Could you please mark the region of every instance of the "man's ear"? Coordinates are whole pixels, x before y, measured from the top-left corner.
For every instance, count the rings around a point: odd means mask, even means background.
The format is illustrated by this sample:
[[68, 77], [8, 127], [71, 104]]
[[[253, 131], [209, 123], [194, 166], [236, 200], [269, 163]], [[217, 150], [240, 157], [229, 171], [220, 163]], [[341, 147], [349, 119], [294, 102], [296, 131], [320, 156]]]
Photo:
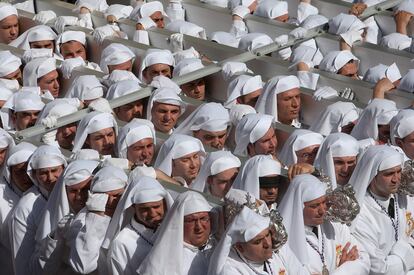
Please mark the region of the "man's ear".
[[237, 243], [233, 245], [235, 246], [234, 247], [241, 253], [245, 252], [244, 251], [243, 246], [242, 247], [241, 243]]
[[17, 119], [17, 115], [16, 112], [12, 111], [10, 111], [11, 115], [10, 116], [12, 120], [13, 124], [16, 124]]
[[253, 143], [249, 143], [247, 147], [247, 152], [249, 156], [251, 156], [255, 154], [254, 145]]
[[398, 146], [402, 148], [403, 146], [403, 140], [399, 138], [395, 138], [395, 141], [397, 145]]

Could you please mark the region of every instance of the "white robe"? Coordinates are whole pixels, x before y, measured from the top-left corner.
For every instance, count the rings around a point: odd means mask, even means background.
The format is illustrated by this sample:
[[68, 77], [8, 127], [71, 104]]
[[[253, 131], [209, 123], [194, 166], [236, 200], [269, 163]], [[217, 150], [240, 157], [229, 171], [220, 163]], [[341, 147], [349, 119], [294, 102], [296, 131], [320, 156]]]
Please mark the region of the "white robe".
[[[281, 275], [295, 275], [310, 274], [301, 264], [293, 253], [287, 245], [284, 245], [278, 253], [273, 253], [272, 258], [268, 261], [271, 269], [274, 275], [280, 274]], [[261, 274], [265, 275], [272, 274], [268, 269], [266, 273], [264, 270], [264, 265], [249, 265], [256, 271], [254, 271], [245, 263], [242, 260], [237, 254], [234, 249], [232, 249], [227, 259], [222, 271], [219, 275], [234, 275], [238, 274], [243, 275], [252, 275]]]
[[[358, 216], [356, 222], [354, 235], [366, 248], [369, 254], [371, 261], [371, 274], [408, 274], [405, 265], [411, 262], [411, 269], [414, 264], [414, 250], [411, 246], [411, 257], [406, 259], [407, 263], [403, 263], [402, 259], [397, 255], [390, 253], [395, 243], [395, 233], [389, 216], [381, 210], [379, 206], [370, 195], [367, 194], [364, 199], [364, 203]], [[399, 221], [398, 231], [400, 240], [404, 242], [408, 242], [408, 236], [412, 236], [414, 229], [414, 221], [412, 213], [403, 208], [400, 202], [398, 211]], [[388, 210], [389, 200], [384, 201], [378, 200], [379, 203]]]
[[[346, 275], [351, 274], [357, 274], [359, 275], [368, 274], [370, 265], [369, 256], [364, 247], [351, 235], [348, 227], [342, 224], [325, 222], [322, 226], [318, 226], [319, 238], [313, 233], [310, 227], [305, 227], [306, 238], [312, 243], [319, 248], [320, 252], [322, 249], [322, 236], [324, 241], [324, 253], [325, 263], [330, 273], [337, 275], [342, 274]], [[309, 257], [309, 263], [305, 265], [311, 274], [316, 273], [321, 274], [323, 265], [319, 254], [306, 242], [306, 247]], [[345, 246], [347, 242], [351, 243], [351, 248], [355, 245], [358, 247], [359, 259], [352, 261], [348, 261], [339, 266], [338, 266], [342, 250]]]
[[199, 250], [198, 248], [184, 242], [183, 255], [183, 275], [200, 275], [207, 274], [208, 270], [209, 262], [210, 250], [210, 246], [203, 250]]
[[137, 269], [151, 249], [153, 247], [139, 235], [137, 231], [147, 240], [153, 244], [154, 238], [154, 231], [137, 222], [132, 218], [130, 223], [120, 231], [111, 244], [111, 246], [108, 252], [108, 270], [111, 275], [116, 275], [120, 274], [129, 275], [135, 275]]

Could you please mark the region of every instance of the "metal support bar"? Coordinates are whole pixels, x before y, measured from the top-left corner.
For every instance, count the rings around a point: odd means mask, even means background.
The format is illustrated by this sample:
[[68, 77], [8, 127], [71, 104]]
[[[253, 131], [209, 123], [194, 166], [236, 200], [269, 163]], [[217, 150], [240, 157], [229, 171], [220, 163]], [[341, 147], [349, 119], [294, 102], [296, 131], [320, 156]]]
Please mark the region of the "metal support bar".
[[365, 19], [370, 16], [375, 15], [382, 12], [394, 7], [402, 3], [404, 1], [402, 0], [388, 0], [367, 8], [359, 17], [361, 18], [359, 19]]

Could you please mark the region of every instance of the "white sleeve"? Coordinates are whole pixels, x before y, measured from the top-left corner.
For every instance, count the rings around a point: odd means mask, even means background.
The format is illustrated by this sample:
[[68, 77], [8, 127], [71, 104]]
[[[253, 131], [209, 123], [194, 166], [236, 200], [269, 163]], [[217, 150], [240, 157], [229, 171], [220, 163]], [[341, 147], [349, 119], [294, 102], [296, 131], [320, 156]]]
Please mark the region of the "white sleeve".
[[126, 261], [128, 258], [127, 254], [125, 253], [125, 249], [114, 240], [108, 252], [107, 260], [108, 270], [112, 275], [121, 275], [125, 273], [125, 271], [127, 263]]
[[94, 213], [88, 212], [86, 215], [85, 223], [78, 233], [71, 247], [69, 258], [69, 263], [74, 271], [83, 274], [87, 274], [92, 272], [98, 268], [98, 260], [100, 253], [100, 249], [110, 221], [110, 217], [106, 216], [102, 216]]
[[315, 90], [316, 89], [319, 77], [319, 74], [314, 73], [306, 71], [298, 71], [297, 74], [300, 84], [301, 87], [307, 88], [313, 90]]
[[291, 250], [286, 243], [280, 250], [279, 255], [280, 257], [283, 261], [289, 274], [305, 275], [309, 275], [310, 273], [308, 269], [300, 262], [299, 261], [296, 256]]
[[64, 240], [56, 240], [48, 236], [43, 240], [42, 244], [37, 247], [35, 255], [35, 260], [37, 260], [33, 263], [37, 266], [33, 267], [42, 270], [42, 274], [55, 274], [59, 269], [62, 261], [64, 245]]
[[136, 30], [133, 37], [133, 41], [143, 44], [150, 45], [148, 32], [145, 30]]
[[248, 33], [248, 30], [246, 25], [244, 21], [242, 20], [233, 20], [233, 23], [229, 32], [235, 36], [237, 38], [239, 38], [244, 35]]

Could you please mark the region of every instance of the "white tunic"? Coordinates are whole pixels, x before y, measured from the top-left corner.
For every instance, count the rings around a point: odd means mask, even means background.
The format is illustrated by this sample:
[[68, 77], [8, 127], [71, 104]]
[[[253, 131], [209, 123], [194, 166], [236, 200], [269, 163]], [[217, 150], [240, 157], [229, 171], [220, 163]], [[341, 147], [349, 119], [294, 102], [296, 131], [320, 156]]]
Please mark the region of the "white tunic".
[[[365, 197], [363, 206], [361, 207], [361, 211], [356, 221], [354, 235], [360, 242], [364, 244], [369, 254], [371, 261], [371, 274], [405, 274], [414, 267], [414, 249], [408, 243], [408, 236], [412, 235], [414, 228], [414, 220], [411, 212], [404, 209], [399, 202], [398, 216], [399, 220], [398, 233], [400, 241], [404, 249], [393, 247], [396, 243], [395, 236], [395, 232], [390, 218], [380, 207], [368, 193]], [[407, 257], [404, 260], [395, 254], [396, 250], [403, 251], [408, 249]], [[381, 200], [377, 197], [377, 201], [386, 209], [388, 209], [389, 200]]]
[[[362, 245], [351, 235], [348, 227], [342, 224], [325, 222], [322, 226], [318, 226], [318, 232], [319, 238], [313, 233], [311, 228], [306, 226], [305, 231], [306, 239], [319, 249], [320, 253], [322, 250], [322, 238], [324, 243], [324, 258], [326, 266], [330, 273], [335, 275], [342, 274], [356, 274], [361, 275], [369, 273], [369, 268], [370, 264], [369, 260], [369, 256]], [[323, 264], [320, 255], [307, 242], [306, 247], [309, 257], [309, 263], [305, 265], [311, 274], [315, 273], [322, 274], [322, 270]], [[350, 248], [355, 245], [358, 247], [359, 259], [352, 261], [348, 261], [339, 266], [338, 267], [342, 250], [349, 241], [351, 243]]]
[[108, 252], [108, 270], [111, 275], [125, 274], [123, 275], [136, 274], [137, 269], [145, 257], [149, 252], [151, 250], [154, 236], [154, 231], [137, 222], [133, 217], [130, 223], [126, 227], [122, 229], [112, 242], [111, 246]]
[[199, 250], [198, 248], [184, 242], [183, 255], [183, 275], [200, 275], [207, 274], [208, 270], [210, 249], [208, 248], [203, 250]]

